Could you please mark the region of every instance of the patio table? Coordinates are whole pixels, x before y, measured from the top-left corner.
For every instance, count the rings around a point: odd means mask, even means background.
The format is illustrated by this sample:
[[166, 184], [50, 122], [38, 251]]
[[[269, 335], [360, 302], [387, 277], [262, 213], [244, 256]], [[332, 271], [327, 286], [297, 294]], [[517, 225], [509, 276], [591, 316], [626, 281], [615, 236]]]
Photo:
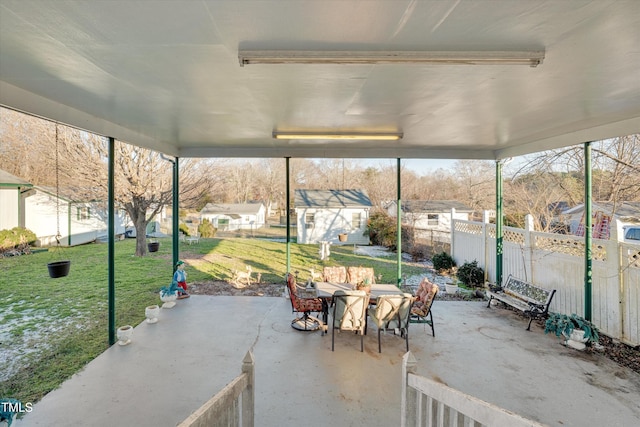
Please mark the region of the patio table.
[[[354, 289], [354, 285], [347, 283], [315, 282], [316, 297], [322, 299], [323, 305], [323, 321], [326, 326], [328, 323], [328, 312], [329, 306], [334, 294], [338, 290], [349, 291]], [[403, 295], [403, 291], [393, 284], [370, 284], [370, 301], [373, 305], [378, 297], [378, 296], [383, 295], [396, 294]]]

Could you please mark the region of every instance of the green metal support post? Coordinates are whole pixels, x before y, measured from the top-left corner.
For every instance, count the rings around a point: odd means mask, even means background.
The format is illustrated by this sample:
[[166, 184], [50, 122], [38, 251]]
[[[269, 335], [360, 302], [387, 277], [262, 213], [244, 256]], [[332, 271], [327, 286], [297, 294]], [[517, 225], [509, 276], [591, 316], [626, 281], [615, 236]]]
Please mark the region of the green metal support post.
[[173, 164], [173, 182], [172, 217], [173, 233], [172, 244], [173, 266], [174, 274], [175, 272], [177, 263], [179, 259], [179, 158], [175, 157]]
[[401, 215], [402, 211], [401, 206], [401, 160], [399, 157], [397, 160], [397, 286], [400, 287], [402, 279], [402, 254], [401, 235], [402, 231], [401, 224]]
[[115, 146], [115, 139], [109, 136], [108, 141], [108, 325], [109, 345], [115, 344], [116, 340], [115, 313], [115, 216], [114, 168]]
[[496, 163], [496, 285], [502, 287], [503, 269], [503, 229], [502, 231], [503, 223], [503, 190], [502, 186], [503, 182], [502, 173], [503, 160], [497, 160]]
[[590, 321], [592, 318], [592, 168], [591, 141], [584, 144], [585, 172], [585, 197], [584, 206], [585, 228], [585, 265], [584, 288], [585, 295], [584, 302], [584, 318]]
[[289, 170], [290, 157], [286, 157], [286, 207], [286, 268], [286, 272], [289, 273], [290, 271], [290, 207], [289, 209], [290, 201], [290, 168]]

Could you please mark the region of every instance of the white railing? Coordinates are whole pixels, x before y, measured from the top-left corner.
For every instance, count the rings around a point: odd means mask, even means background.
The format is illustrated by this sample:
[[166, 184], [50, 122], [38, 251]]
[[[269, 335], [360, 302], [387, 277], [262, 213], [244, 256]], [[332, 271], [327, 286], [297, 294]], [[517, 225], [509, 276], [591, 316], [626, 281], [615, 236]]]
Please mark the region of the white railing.
[[177, 427], [216, 427], [220, 426], [249, 427], [254, 427], [254, 384], [255, 380], [253, 355], [250, 350], [244, 357], [242, 367], [242, 373], [228, 384], [219, 392], [181, 423]]
[[[584, 315], [585, 291], [584, 287], [585, 273], [584, 237], [533, 231], [533, 221], [529, 216], [525, 229], [503, 227], [503, 279], [507, 278], [509, 274], [547, 289], [557, 289], [556, 294], [550, 306], [550, 311], [568, 314], [574, 313]], [[592, 247], [592, 320], [602, 333], [632, 345], [640, 345], [640, 246], [618, 242], [615, 233], [616, 227], [612, 227], [611, 240], [594, 239]], [[452, 227], [452, 256], [458, 265], [475, 260], [486, 271], [488, 281], [495, 282], [496, 275], [496, 250], [495, 225], [489, 223], [454, 220]]]
[[486, 426], [536, 427], [542, 427], [543, 424], [524, 418], [514, 413], [451, 388], [447, 386], [416, 374], [416, 360], [410, 351], [403, 356], [402, 373], [402, 404], [401, 427], [426, 426], [451, 427], [460, 425], [477, 427]]

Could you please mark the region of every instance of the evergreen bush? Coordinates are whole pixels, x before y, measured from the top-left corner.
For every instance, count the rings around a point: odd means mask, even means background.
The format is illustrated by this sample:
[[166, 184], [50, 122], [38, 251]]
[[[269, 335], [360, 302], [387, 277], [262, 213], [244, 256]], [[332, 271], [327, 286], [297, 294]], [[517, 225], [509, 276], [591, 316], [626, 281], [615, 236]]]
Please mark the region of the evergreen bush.
[[450, 255], [443, 251], [443, 252], [433, 255], [432, 260], [433, 264], [436, 271], [449, 270], [456, 266], [456, 263]]

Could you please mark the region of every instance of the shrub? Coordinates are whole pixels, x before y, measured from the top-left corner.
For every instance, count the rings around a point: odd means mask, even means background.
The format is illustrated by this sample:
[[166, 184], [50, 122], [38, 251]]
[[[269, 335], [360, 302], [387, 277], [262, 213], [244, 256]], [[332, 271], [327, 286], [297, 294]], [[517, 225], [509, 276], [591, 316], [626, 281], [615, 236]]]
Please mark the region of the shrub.
[[186, 237], [190, 236], [190, 234], [188, 226], [184, 223], [180, 223], [179, 226], [179, 231], [183, 233]]
[[10, 230], [0, 230], [0, 252], [10, 250], [19, 246], [27, 246], [33, 244], [36, 240], [36, 235], [31, 231], [25, 228], [19, 227], [15, 227]]
[[205, 218], [202, 222], [198, 227], [198, 232], [202, 238], [210, 238], [214, 237], [217, 231], [217, 230], [209, 220]]
[[478, 261], [474, 260], [473, 262], [465, 262], [462, 266], [458, 268], [457, 275], [458, 279], [464, 284], [468, 286], [475, 287], [479, 287], [483, 286], [484, 280], [484, 272], [482, 268], [478, 266]]
[[450, 255], [443, 251], [442, 253], [436, 254], [432, 257], [432, 262], [436, 271], [449, 270], [456, 266], [456, 263]]
[[373, 212], [371, 215], [367, 225], [367, 230], [370, 240], [373, 245], [379, 245], [387, 247], [395, 246], [396, 238], [396, 223], [393, 218], [392, 218], [384, 212]]

